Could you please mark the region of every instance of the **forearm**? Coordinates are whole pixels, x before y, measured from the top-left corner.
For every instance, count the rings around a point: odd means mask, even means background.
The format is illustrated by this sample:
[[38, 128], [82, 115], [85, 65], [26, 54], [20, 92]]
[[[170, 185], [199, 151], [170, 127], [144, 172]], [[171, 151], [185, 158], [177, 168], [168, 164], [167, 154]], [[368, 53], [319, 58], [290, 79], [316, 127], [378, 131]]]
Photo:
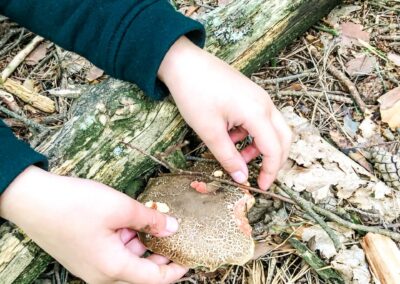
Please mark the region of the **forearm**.
[[19, 217], [19, 215], [29, 216], [27, 219], [34, 217], [30, 213], [29, 207], [26, 201], [29, 200], [33, 201], [33, 197], [32, 194], [40, 195], [40, 192], [35, 191], [38, 184], [40, 184], [43, 179], [48, 173], [34, 166], [30, 166], [23, 171], [9, 184], [0, 197], [0, 217], [11, 221], [14, 223], [18, 223], [22, 216]]

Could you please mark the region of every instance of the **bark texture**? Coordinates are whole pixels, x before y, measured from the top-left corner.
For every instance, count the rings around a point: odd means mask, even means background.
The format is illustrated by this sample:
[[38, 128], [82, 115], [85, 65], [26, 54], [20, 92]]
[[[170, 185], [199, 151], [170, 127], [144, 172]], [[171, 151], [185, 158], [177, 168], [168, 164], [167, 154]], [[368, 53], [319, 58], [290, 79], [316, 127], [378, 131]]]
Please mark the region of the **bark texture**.
[[[177, 143], [184, 135], [188, 129], [175, 106], [170, 101], [152, 102], [146, 99], [138, 88], [131, 84], [111, 79], [90, 88], [76, 102], [71, 112], [71, 119], [56, 133], [37, 148], [49, 157], [52, 171], [58, 174], [83, 177], [97, 180], [134, 196], [142, 186], [145, 179], [157, 166], [152, 161], [138, 152], [124, 146], [121, 142], [130, 143], [150, 153], [162, 151], [170, 145]], [[206, 49], [216, 55], [247, 75], [252, 73], [284, 47], [327, 13], [341, 1], [338, 0], [238, 0], [228, 5], [217, 9], [202, 18], [208, 34]], [[0, 275], [1, 283], [31, 283], [45, 267], [51, 259], [17, 229], [8, 224], [1, 226], [0, 253]]]

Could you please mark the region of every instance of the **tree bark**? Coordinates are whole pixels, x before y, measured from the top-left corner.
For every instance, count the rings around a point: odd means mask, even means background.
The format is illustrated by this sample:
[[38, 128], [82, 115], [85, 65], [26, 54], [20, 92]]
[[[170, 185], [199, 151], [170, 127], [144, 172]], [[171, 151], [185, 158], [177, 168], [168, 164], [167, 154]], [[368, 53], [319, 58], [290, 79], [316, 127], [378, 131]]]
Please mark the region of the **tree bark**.
[[[71, 119], [54, 135], [37, 148], [49, 157], [52, 173], [95, 179], [130, 195], [135, 196], [148, 176], [156, 167], [153, 161], [134, 150], [126, 147], [122, 142], [129, 143], [150, 153], [162, 152], [169, 146], [175, 144], [182, 139], [188, 129], [177, 109], [170, 101], [154, 102], [147, 100], [139, 89], [131, 84], [111, 79], [89, 88], [76, 102], [71, 112]], [[206, 49], [216, 55], [247, 75], [251, 74], [290, 42], [301, 34], [338, 4], [340, 0], [238, 0], [233, 3], [217, 9], [200, 19], [205, 25], [208, 34]], [[0, 278], [3, 283], [31, 283], [51, 259], [18, 230], [7, 224], [1, 227], [2, 233], [0, 241]]]

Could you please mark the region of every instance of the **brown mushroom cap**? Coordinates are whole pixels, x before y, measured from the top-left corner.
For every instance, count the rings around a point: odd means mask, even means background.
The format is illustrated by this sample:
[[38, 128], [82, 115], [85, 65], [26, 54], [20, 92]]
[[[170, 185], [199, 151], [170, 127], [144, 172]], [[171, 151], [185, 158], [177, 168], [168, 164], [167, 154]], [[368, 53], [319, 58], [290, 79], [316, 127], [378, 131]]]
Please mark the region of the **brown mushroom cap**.
[[254, 199], [252, 195], [232, 186], [220, 185], [216, 192], [205, 194], [199, 193], [189, 186], [195, 179], [183, 176], [164, 176], [150, 180], [146, 189], [139, 199], [143, 204], [149, 201], [165, 203], [170, 209], [169, 214], [177, 218], [180, 224], [178, 232], [170, 237], [162, 238], [157, 238], [145, 233], [140, 233], [139, 237], [148, 248], [155, 253], [163, 255], [175, 262], [190, 268], [205, 267], [212, 271], [225, 264], [243, 265], [252, 258], [254, 251], [254, 242], [251, 235], [251, 228], [246, 217], [247, 211], [254, 205]]

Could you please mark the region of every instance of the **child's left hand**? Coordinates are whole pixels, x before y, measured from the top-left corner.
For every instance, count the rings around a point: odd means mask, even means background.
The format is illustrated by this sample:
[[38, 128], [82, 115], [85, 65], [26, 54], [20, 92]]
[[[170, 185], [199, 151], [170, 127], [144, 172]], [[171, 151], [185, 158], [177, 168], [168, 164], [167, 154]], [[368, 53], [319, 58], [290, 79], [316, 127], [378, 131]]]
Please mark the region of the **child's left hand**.
[[[278, 171], [288, 157], [289, 149], [291, 142], [291, 131], [284, 120], [281, 114], [274, 105], [269, 96], [263, 89], [224, 62], [199, 48], [193, 44], [186, 38], [182, 36], [169, 50], [160, 67], [158, 74], [168, 87], [183, 117], [205, 143], [220, 163], [231, 175], [235, 181], [242, 183], [246, 181], [248, 177], [247, 163], [259, 155], [263, 154], [263, 162], [258, 181], [259, 187], [266, 190], [275, 179]], [[253, 143], [239, 153], [234, 144], [243, 139], [248, 135], [254, 138]]]

